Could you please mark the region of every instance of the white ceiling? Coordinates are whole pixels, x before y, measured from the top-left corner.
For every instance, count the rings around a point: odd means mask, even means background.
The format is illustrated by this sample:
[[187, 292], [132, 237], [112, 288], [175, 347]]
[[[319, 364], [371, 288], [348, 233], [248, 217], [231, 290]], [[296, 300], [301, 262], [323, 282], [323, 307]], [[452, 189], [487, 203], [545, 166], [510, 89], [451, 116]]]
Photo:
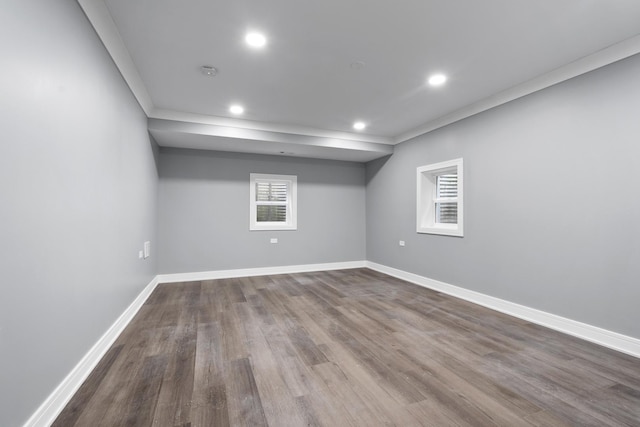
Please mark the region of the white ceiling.
[[[149, 128], [159, 145], [364, 161], [390, 154], [394, 144], [607, 64], [640, 52], [640, 1], [634, 0], [333, 0], [314, 1], [308, 0], [78, 0], [150, 119]], [[268, 37], [268, 45], [261, 50], [251, 49], [243, 42], [247, 30], [259, 30]], [[426, 84], [427, 77], [434, 72], [444, 72], [450, 78], [444, 87], [432, 88]], [[233, 117], [227, 110], [232, 103], [241, 103], [246, 109], [241, 119]], [[220, 71], [214, 78], [203, 75], [199, 69], [203, 64], [215, 67]], [[355, 120], [365, 121], [369, 126], [360, 133], [351, 127]], [[354, 61], [365, 64], [359, 69], [352, 67]]]

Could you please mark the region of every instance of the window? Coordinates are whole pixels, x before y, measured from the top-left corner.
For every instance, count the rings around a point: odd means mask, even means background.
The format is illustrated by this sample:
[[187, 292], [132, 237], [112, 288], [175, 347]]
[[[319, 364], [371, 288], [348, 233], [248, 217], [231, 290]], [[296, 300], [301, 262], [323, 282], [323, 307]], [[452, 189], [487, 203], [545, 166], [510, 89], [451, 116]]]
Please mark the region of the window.
[[417, 233], [424, 233], [457, 236], [463, 237], [463, 160], [462, 158], [417, 168]]
[[256, 174], [252, 173], [250, 176], [250, 230], [293, 230], [297, 229], [297, 206], [296, 202], [297, 192], [297, 177], [289, 175], [280, 175]]

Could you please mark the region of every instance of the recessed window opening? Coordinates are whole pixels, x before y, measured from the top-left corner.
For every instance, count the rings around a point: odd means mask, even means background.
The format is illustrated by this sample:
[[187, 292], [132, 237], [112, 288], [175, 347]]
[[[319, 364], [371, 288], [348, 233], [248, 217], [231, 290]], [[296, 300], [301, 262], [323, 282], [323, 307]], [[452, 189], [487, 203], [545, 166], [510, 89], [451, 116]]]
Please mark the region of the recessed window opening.
[[463, 162], [461, 158], [449, 161], [428, 165], [417, 168], [417, 232], [421, 233], [447, 235], [463, 237]]
[[289, 175], [250, 174], [250, 230], [295, 230], [297, 227], [297, 206], [296, 202], [297, 184], [297, 177]]

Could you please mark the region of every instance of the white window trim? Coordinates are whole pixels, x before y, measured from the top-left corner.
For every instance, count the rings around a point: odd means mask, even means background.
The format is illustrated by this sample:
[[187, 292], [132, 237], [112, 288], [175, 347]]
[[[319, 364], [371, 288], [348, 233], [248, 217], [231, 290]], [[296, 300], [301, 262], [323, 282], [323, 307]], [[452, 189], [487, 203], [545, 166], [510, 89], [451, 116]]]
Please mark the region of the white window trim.
[[[421, 233], [464, 237], [464, 202], [463, 192], [464, 188], [463, 169], [463, 159], [459, 158], [452, 160], [428, 165], [417, 168], [417, 232]], [[436, 176], [452, 171], [456, 171], [458, 178], [458, 197], [455, 199], [436, 199]], [[435, 202], [452, 201], [457, 202], [457, 224], [451, 224], [435, 223]]]
[[[269, 230], [297, 230], [297, 176], [293, 175], [282, 175], [264, 174], [250, 173], [250, 231]], [[260, 203], [256, 201], [256, 181], [285, 182], [288, 184], [287, 204], [287, 222], [257, 222], [257, 207]]]

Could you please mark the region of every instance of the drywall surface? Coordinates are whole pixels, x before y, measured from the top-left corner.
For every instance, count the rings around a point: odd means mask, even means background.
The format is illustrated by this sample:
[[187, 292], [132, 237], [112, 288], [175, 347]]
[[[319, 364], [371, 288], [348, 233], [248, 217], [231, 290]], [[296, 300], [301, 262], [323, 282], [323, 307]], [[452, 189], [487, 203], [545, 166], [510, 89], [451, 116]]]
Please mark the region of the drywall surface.
[[157, 172], [144, 115], [76, 2], [63, 0], [4, 1], [0, 14], [0, 43], [2, 54], [0, 77], [0, 268], [2, 274], [2, 293], [0, 303], [0, 426], [19, 426], [27, 420], [122, 313], [155, 275], [155, 257], [139, 261], [138, 253], [146, 239], [155, 244], [157, 185]]
[[[352, 261], [365, 260], [365, 206], [364, 165], [358, 163], [304, 159], [281, 156], [253, 155], [206, 151], [162, 148], [160, 156], [159, 227], [160, 250], [159, 267], [160, 273], [177, 273]], [[298, 184], [298, 230], [276, 231], [249, 231], [249, 181], [251, 173], [296, 175]], [[271, 238], [278, 238], [278, 244], [270, 243]]]
[[[634, 337], [640, 338], [640, 285], [640, 197], [640, 56], [635, 56], [440, 129], [396, 146], [392, 157], [367, 163], [367, 260], [524, 305]], [[416, 233], [416, 167], [460, 157], [464, 158], [465, 200], [465, 234], [463, 238]], [[406, 246], [400, 248], [398, 240], [406, 240]]]

